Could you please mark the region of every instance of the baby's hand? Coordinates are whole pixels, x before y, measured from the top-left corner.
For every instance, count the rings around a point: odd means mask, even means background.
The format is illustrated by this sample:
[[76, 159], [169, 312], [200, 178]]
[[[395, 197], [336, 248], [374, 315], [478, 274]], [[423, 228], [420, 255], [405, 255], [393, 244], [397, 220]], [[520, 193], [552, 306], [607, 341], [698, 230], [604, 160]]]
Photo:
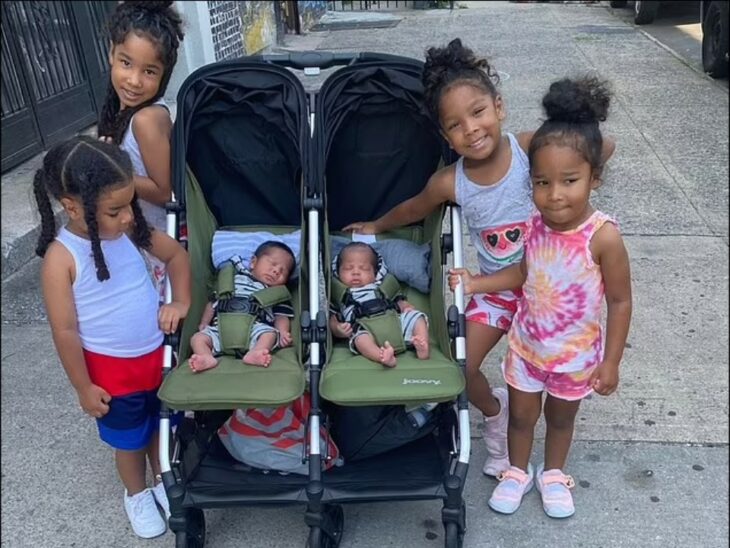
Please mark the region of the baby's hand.
[[415, 310], [415, 306], [414, 306], [410, 303], [404, 300], [402, 300], [398, 302], [398, 303], [401, 313], [405, 313], [411, 310]]
[[177, 329], [181, 319], [185, 317], [187, 313], [187, 307], [180, 303], [174, 301], [159, 308], [158, 318], [160, 329], [166, 334], [174, 333]]
[[352, 326], [347, 322], [338, 322], [336, 325], [337, 329], [335, 334], [342, 338], [349, 338], [352, 333]]
[[613, 393], [617, 388], [619, 380], [619, 371], [618, 364], [603, 361], [596, 369], [591, 376], [590, 382], [594, 391], [600, 395], [607, 396]]
[[112, 399], [109, 393], [102, 388], [94, 384], [90, 384], [77, 392], [80, 406], [85, 413], [95, 418], [100, 418], [107, 414], [109, 410], [109, 403]]
[[463, 268], [456, 269], [450, 269], [448, 279], [449, 286], [452, 291], [455, 291], [456, 286], [461, 282], [463, 285], [464, 292], [467, 294], [473, 294], [473, 290], [474, 276], [467, 270]]
[[348, 225], [342, 229], [345, 232], [351, 232], [363, 234], [377, 234], [378, 232], [377, 228], [374, 222], [356, 222]]
[[280, 347], [283, 348], [290, 346], [292, 343], [292, 337], [290, 332], [288, 331], [281, 331], [280, 329], [280, 335], [279, 339]]

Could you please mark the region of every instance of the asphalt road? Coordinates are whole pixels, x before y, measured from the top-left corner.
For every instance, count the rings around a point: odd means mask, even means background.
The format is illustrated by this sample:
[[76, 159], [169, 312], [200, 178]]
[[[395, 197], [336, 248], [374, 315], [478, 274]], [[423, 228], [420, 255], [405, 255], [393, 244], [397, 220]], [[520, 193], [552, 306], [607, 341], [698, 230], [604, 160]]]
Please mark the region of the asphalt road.
[[[703, 72], [701, 43], [703, 34], [700, 22], [700, 2], [696, 0], [666, 1], [661, 3], [659, 12], [656, 19], [650, 24], [636, 26], [638, 30], [676, 54], [690, 66], [699, 72]], [[628, 2], [625, 8], [611, 9], [612, 13], [627, 24], [633, 25], [633, 2]], [[720, 85], [728, 89], [728, 78], [723, 78], [716, 81]]]

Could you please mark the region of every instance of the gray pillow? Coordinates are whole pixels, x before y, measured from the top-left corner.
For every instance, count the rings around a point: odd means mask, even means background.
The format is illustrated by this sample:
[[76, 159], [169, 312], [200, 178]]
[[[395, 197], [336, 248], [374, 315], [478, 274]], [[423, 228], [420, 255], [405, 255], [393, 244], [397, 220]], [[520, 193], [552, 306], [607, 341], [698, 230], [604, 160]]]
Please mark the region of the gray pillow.
[[[370, 244], [382, 257], [388, 269], [398, 280], [423, 293], [428, 293], [431, 280], [431, 243], [419, 245], [407, 240], [393, 239], [384, 239]], [[331, 236], [331, 248], [333, 259], [344, 246], [353, 241], [349, 238], [340, 236]]]

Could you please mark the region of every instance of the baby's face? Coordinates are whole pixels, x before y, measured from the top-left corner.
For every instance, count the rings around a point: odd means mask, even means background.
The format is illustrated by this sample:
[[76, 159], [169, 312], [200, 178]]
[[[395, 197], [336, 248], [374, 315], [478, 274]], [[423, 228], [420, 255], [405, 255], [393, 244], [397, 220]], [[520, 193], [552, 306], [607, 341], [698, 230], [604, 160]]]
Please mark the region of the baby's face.
[[253, 277], [269, 286], [278, 286], [286, 284], [293, 269], [294, 265], [292, 258], [286, 251], [276, 248], [271, 248], [259, 257], [254, 257], [251, 262], [251, 272]]
[[346, 255], [342, 258], [338, 274], [341, 281], [348, 287], [361, 287], [375, 282], [375, 270], [372, 263], [372, 257], [370, 253], [360, 250], [348, 251]]

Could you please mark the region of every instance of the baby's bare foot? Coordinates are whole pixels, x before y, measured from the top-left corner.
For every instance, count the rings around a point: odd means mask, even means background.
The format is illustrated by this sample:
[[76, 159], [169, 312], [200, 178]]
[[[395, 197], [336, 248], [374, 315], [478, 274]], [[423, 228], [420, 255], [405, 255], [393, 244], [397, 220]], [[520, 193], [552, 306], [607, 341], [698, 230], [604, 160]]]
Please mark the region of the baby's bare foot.
[[196, 373], [211, 369], [218, 365], [218, 360], [213, 356], [193, 354], [189, 360], [189, 364], [192, 371]]
[[393, 348], [390, 343], [386, 341], [384, 345], [380, 349], [380, 363], [387, 367], [395, 367], [397, 363], [397, 359]]
[[265, 349], [253, 349], [248, 351], [244, 356], [242, 361], [246, 364], [251, 365], [264, 367], [268, 367], [272, 361], [272, 357], [269, 349], [263, 348]]
[[417, 357], [422, 360], [428, 359], [430, 355], [430, 351], [428, 338], [425, 338], [414, 334], [411, 341], [415, 349]]

